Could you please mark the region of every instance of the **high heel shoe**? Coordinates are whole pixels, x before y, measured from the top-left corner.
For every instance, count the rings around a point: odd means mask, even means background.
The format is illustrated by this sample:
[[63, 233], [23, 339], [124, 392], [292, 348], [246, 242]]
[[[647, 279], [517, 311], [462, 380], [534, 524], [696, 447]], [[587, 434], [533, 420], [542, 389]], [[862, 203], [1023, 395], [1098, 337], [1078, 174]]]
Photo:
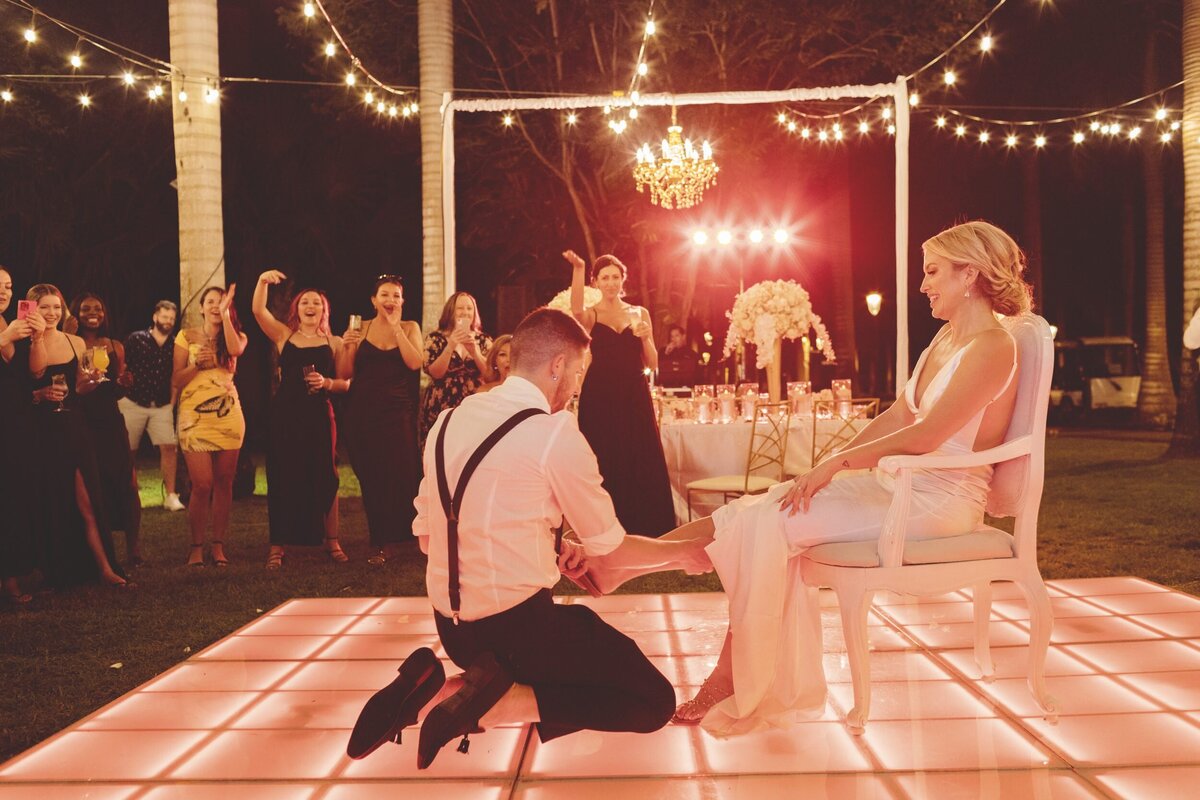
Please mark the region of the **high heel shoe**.
[[672, 723], [680, 725], [698, 725], [712, 707], [734, 694], [732, 688], [724, 686], [717, 687], [710, 681], [706, 681], [699, 690], [694, 698], [679, 705], [672, 719]]
[[444, 667], [430, 648], [420, 648], [409, 656], [399, 668], [399, 675], [392, 683], [375, 693], [364, 706], [356, 722], [347, 747], [347, 755], [352, 759], [363, 759], [388, 740], [400, 744], [402, 729], [415, 723], [420, 710], [439, 692], [445, 681]]
[[498, 662], [492, 652], [485, 652], [475, 660], [464, 674], [462, 688], [432, 709], [422, 724], [419, 737], [417, 763], [418, 769], [428, 768], [442, 747], [455, 738], [461, 736], [458, 752], [467, 754], [469, 749], [468, 734], [480, 731], [479, 721], [508, 691], [514, 683], [513, 678]]
[[213, 555], [213, 562], [215, 566], [221, 568], [228, 567], [229, 563], [228, 559], [224, 555], [223, 549], [224, 541], [222, 540], [211, 540], [211, 546], [220, 546], [222, 549], [222, 557], [219, 558]]
[[349, 560], [347, 555], [340, 546], [338, 537], [325, 537], [325, 548], [331, 560], [336, 563], [345, 563]]

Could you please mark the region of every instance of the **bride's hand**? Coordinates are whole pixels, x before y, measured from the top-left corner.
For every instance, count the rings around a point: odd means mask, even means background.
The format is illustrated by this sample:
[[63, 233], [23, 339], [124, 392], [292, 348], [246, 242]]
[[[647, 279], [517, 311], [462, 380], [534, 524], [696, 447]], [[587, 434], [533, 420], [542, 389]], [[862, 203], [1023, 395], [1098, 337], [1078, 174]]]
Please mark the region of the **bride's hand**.
[[808, 472], [794, 478], [792, 486], [780, 501], [781, 508], [787, 512], [789, 516], [793, 516], [798, 511], [808, 512], [812, 497], [830, 483], [834, 475], [838, 471], [836, 467], [830, 466], [830, 462], [826, 461], [818, 465]]

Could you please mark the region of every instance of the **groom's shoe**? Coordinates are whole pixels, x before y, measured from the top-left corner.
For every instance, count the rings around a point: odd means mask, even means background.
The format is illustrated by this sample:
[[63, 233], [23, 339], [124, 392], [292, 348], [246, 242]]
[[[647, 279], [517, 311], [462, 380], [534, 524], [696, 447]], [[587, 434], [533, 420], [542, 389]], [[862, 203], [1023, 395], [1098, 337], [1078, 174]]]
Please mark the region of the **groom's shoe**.
[[468, 752], [469, 742], [467, 735], [478, 731], [480, 718], [496, 704], [512, 686], [514, 682], [511, 676], [497, 661], [493, 653], [487, 652], [479, 656], [464, 673], [462, 688], [432, 709], [426, 717], [420, 731], [417, 762], [418, 769], [428, 768], [441, 748], [458, 736], [463, 737], [458, 750], [464, 754]]
[[444, 667], [430, 648], [420, 648], [409, 656], [399, 668], [399, 675], [392, 683], [375, 693], [368, 701], [360, 713], [347, 745], [347, 755], [353, 759], [363, 759], [387, 741], [400, 742], [402, 728], [415, 724], [420, 711], [437, 693], [445, 682]]

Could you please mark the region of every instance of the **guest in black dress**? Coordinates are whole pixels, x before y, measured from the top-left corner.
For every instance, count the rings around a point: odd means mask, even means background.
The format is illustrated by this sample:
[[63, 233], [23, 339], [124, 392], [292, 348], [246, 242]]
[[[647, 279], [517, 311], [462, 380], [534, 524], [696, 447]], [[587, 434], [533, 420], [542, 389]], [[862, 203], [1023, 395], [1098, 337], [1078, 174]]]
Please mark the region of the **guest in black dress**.
[[[97, 370], [96, 375], [103, 373], [103, 380], [98, 382], [94, 390], [77, 398], [76, 406], [81, 411], [92, 438], [99, 472], [102, 501], [96, 503], [98, 513], [102, 511], [102, 526], [111, 531], [122, 530], [125, 534], [127, 566], [136, 567], [143, 563], [139, 540], [141, 513], [140, 499], [124, 418], [118, 407], [119, 385], [117, 379], [125, 370], [124, 345], [109, 336], [106, 304], [97, 294], [85, 293], [71, 303], [71, 326], [66, 329], [81, 336], [86, 348], [82, 355], [85, 371]], [[100, 349], [108, 362], [101, 368], [96, 356]]]
[[438, 329], [430, 332], [424, 342], [424, 367], [432, 380], [422, 400], [420, 442], [423, 450], [425, 437], [440, 413], [445, 409], [457, 407], [464, 399], [472, 394], [487, 380], [491, 380], [487, 359], [492, 343], [491, 338], [482, 332], [482, 326], [475, 299], [467, 292], [455, 292], [445, 303], [438, 324]]
[[286, 324], [279, 322], [267, 307], [268, 286], [280, 284], [287, 277], [279, 270], [268, 270], [259, 277], [251, 306], [258, 324], [277, 349], [280, 382], [270, 405], [267, 462], [268, 504], [271, 546], [266, 566], [270, 571], [281, 568], [286, 545], [314, 546], [323, 544], [333, 562], [345, 563], [348, 559], [339, 542], [338, 486], [339, 480], [336, 464], [336, 423], [329, 393], [347, 391], [350, 381], [336, 378], [335, 360], [343, 345], [341, 338], [331, 335], [329, 324], [330, 307], [324, 293], [311, 289], [300, 290], [292, 300]]
[[655, 537], [675, 528], [674, 508], [668, 474], [644, 369], [656, 370], [658, 357], [648, 311], [622, 301], [627, 269], [614, 255], [600, 256], [593, 268], [593, 285], [602, 291], [602, 299], [588, 310], [583, 307], [585, 262], [571, 250], [563, 254], [573, 268], [571, 300], [573, 314], [591, 335], [591, 360], [579, 397], [579, 427], [596, 455], [605, 488], [612, 497], [619, 520], [628, 532]]
[[344, 345], [337, 359], [338, 377], [351, 380], [345, 417], [346, 439], [351, 462], [358, 479], [367, 516], [371, 546], [377, 550], [367, 561], [378, 567], [397, 554], [399, 544], [412, 538], [413, 504], [420, 482], [420, 453], [417, 443], [418, 398], [422, 355], [420, 327], [415, 322], [402, 320], [403, 289], [399, 276], [385, 275], [377, 279], [371, 301], [377, 315], [364, 323], [356, 316], [343, 337]]
[[[31, 452], [34, 446], [32, 431], [32, 407], [28, 369], [28, 338], [41, 334], [45, 327], [40, 316], [35, 313], [10, 324], [0, 316], [0, 434], [4, 455], [0, 460], [0, 579], [4, 600], [15, 605], [25, 605], [32, 597], [21, 588], [20, 579], [31, 574], [37, 565], [37, 555], [30, 501], [29, 470], [22, 467], [23, 455]], [[8, 309], [13, 296], [12, 274], [0, 266], [0, 315]]]
[[28, 361], [34, 398], [33, 430], [36, 446], [32, 449], [30, 463], [33, 492], [29, 501], [35, 514], [41, 544], [40, 567], [50, 586], [63, 587], [94, 581], [121, 587], [133, 586], [126, 581], [114, 554], [111, 535], [95, 508], [104, 501], [91, 437], [82, 413], [76, 406], [78, 395], [96, 389], [95, 376], [82, 371], [79, 358], [85, 347], [81, 338], [57, 330], [67, 311], [60, 291], [50, 284], [37, 284], [28, 291], [27, 298], [35, 302], [46, 327], [43, 335], [30, 338]]

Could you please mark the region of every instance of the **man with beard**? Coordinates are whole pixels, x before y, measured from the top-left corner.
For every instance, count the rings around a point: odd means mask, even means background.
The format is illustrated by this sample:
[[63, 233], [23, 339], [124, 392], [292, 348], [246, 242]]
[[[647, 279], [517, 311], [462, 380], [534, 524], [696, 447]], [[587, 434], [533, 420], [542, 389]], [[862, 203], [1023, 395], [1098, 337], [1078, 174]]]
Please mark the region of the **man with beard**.
[[[632, 640], [607, 624], [585, 604], [554, 604], [551, 591], [562, 573], [584, 581], [590, 559], [593, 566], [617, 570], [637, 565], [702, 573], [712, 566], [698, 543], [627, 536], [603, 487], [595, 456], [565, 406], [578, 390], [590, 337], [572, 316], [546, 307], [527, 315], [512, 336], [510, 377], [489, 392], [468, 397], [457, 408], [443, 411], [431, 429], [424, 454], [425, 477], [416, 500], [417, 514], [413, 529], [428, 559], [427, 588], [441, 642], [448, 657], [466, 673], [448, 679], [433, 650], [422, 647], [407, 658], [397, 679], [371, 697], [361, 713], [346, 749], [351, 758], [363, 758], [388, 740], [400, 743], [402, 728], [415, 723], [424, 706], [433, 706], [422, 723], [417, 751], [417, 767], [426, 769], [444, 745], [461, 736], [459, 752], [467, 753], [467, 734], [502, 725], [534, 722], [542, 742], [580, 730], [651, 732], [664, 726], [673, 714], [674, 690]], [[579, 540], [557, 542], [553, 533], [566, 516]]]
[[166, 492], [163, 507], [171, 512], [185, 509], [176, 491], [176, 441], [171, 384], [174, 348], [172, 336], [177, 318], [177, 305], [168, 299], [156, 303], [150, 328], [131, 333], [125, 342], [126, 371], [119, 377], [127, 395], [119, 400], [119, 408], [124, 418], [129, 438], [129, 446], [135, 455], [144, 433], [148, 431], [152, 444], [159, 448], [161, 468]]

